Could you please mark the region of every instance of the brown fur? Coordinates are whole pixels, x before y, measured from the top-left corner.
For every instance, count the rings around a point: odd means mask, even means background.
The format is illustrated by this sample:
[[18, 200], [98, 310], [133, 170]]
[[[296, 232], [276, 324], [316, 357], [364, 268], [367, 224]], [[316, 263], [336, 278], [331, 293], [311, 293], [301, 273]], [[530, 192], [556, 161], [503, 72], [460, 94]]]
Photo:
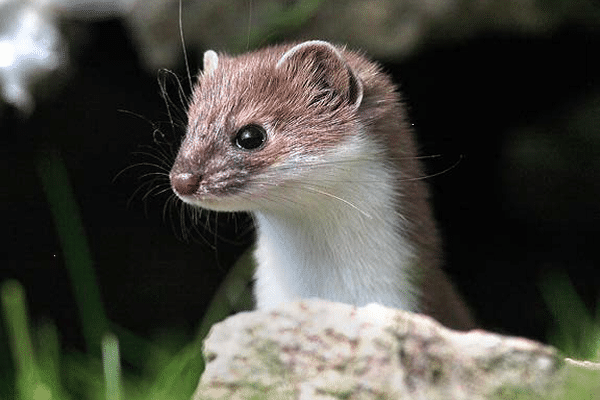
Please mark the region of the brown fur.
[[419, 266], [415, 277], [421, 290], [422, 312], [433, 317], [448, 327], [459, 329], [470, 329], [475, 327], [471, 314], [442, 268], [441, 242], [437, 228], [434, 222], [429, 200], [429, 193], [425, 174], [418, 159], [413, 130], [407, 120], [406, 112], [401, 102], [396, 88], [387, 75], [383, 74], [378, 66], [351, 52], [345, 55], [363, 83], [365, 92], [361, 113], [362, 119], [370, 126], [373, 137], [381, 141], [389, 152], [389, 160], [397, 165], [397, 171], [402, 171], [397, 181], [403, 195], [400, 212], [408, 223], [408, 237], [418, 252]]

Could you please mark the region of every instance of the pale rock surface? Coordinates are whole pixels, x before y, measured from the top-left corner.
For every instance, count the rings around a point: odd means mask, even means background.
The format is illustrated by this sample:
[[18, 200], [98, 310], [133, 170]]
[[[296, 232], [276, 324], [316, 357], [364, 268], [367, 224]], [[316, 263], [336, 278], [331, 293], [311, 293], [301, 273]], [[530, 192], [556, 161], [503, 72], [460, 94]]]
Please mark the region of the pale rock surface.
[[349, 305], [316, 300], [306, 300], [289, 304], [272, 311], [256, 311], [237, 314], [214, 326], [204, 344], [207, 366], [193, 399], [246, 399], [256, 395], [263, 399], [465, 399], [473, 400], [525, 393], [548, 399], [559, 393], [564, 377], [564, 362], [553, 348], [522, 338], [508, 337], [482, 331], [458, 332], [447, 329], [430, 318], [373, 304], [359, 308]]

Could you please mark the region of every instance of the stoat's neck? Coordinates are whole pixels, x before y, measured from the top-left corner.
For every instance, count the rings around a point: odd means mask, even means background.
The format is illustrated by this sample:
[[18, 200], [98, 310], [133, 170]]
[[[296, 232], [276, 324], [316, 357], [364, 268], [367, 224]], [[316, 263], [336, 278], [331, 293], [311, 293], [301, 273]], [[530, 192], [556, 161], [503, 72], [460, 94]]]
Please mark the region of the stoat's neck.
[[[280, 303], [302, 298], [316, 297], [359, 305], [375, 302], [407, 310], [419, 311], [418, 290], [413, 284], [411, 267], [415, 264], [414, 252], [408, 241], [401, 235], [403, 219], [397, 206], [402, 197], [395, 184], [397, 177], [389, 172], [384, 164], [371, 156], [347, 169], [347, 176], [338, 176], [339, 183], [331, 186], [331, 175], [327, 181], [328, 187], [322, 190], [328, 194], [322, 194], [315, 199], [315, 193], [306, 193], [307, 201], [315, 204], [299, 204], [291, 210], [268, 210], [255, 212], [258, 238], [256, 254], [258, 265], [256, 273], [256, 293], [258, 309], [270, 308]], [[303, 201], [301, 196], [294, 201]]]

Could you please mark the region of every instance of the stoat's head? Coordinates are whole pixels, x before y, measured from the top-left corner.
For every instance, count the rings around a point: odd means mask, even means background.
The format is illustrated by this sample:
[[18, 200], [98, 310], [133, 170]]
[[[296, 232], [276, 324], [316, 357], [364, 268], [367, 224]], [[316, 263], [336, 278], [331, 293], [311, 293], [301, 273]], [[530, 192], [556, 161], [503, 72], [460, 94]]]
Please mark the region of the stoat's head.
[[233, 211], [249, 211], [267, 208], [279, 201], [290, 200], [289, 191], [295, 187], [308, 185], [320, 176], [320, 185], [326, 185], [328, 180], [335, 181], [336, 160], [354, 157], [357, 138], [364, 129], [360, 122], [358, 113], [363, 97], [363, 85], [344, 57], [344, 53], [329, 43], [321, 41], [309, 41], [297, 45], [273, 47], [236, 57], [223, 56], [208, 50], [204, 55], [204, 68], [195, 87], [189, 112], [187, 132], [170, 173], [171, 185], [177, 196], [187, 203], [211, 209]]

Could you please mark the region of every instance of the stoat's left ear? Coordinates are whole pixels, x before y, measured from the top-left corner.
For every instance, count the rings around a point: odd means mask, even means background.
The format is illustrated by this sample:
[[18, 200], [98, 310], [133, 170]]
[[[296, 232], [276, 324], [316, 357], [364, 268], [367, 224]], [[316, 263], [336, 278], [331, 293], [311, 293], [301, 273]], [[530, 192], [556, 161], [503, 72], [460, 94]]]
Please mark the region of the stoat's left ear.
[[218, 56], [216, 52], [212, 50], [209, 50], [204, 53], [203, 60], [203, 72], [202, 70], [203, 75], [209, 75], [213, 73], [216, 69], [218, 66], [218, 60], [219, 62]]
[[294, 76], [306, 75], [307, 79], [316, 85], [327, 91], [333, 90], [335, 96], [341, 96], [343, 101], [350, 105], [359, 106], [363, 96], [363, 87], [361, 82], [337, 48], [328, 42], [315, 40], [301, 43], [288, 50], [277, 62], [277, 69], [285, 69], [287, 74]]

